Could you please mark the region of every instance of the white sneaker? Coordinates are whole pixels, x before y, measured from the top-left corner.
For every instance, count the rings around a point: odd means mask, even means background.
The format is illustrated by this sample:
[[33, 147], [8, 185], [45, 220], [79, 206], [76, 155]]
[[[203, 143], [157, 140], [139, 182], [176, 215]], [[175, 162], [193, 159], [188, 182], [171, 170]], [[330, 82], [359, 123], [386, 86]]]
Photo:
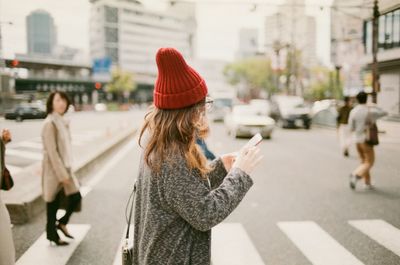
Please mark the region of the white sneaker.
[[356, 188], [356, 184], [357, 180], [358, 180], [356, 175], [354, 174], [350, 174], [349, 178], [349, 182], [350, 188], [354, 190]]
[[364, 184], [363, 187], [363, 189], [367, 191], [369, 190], [373, 190], [376, 188], [371, 184]]

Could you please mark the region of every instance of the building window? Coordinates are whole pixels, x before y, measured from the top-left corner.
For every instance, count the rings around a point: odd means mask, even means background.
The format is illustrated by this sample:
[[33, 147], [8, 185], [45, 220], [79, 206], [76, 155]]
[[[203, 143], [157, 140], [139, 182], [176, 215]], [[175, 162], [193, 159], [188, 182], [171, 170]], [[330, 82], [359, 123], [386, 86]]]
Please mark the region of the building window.
[[[399, 9], [383, 14], [379, 17], [378, 40], [378, 46], [379, 50], [391, 49], [395, 47], [400, 47], [400, 9]], [[372, 53], [372, 20], [364, 21], [364, 44], [366, 53]]]
[[110, 43], [117, 43], [118, 41], [118, 28], [105, 27], [105, 38], [106, 42]]
[[379, 50], [380, 50], [384, 49], [385, 45], [385, 16], [383, 15], [379, 17], [379, 24], [378, 41], [378, 46]]
[[105, 21], [109, 23], [118, 23], [118, 9], [113, 7], [106, 6], [104, 7], [105, 15]]
[[393, 12], [393, 46], [396, 47], [400, 47], [400, 9], [399, 9]]
[[393, 46], [393, 12], [392, 12], [385, 15], [385, 36], [385, 49], [392, 48]]
[[106, 56], [110, 57], [113, 63], [118, 63], [118, 58], [119, 60], [118, 53], [118, 48], [116, 48], [106, 47]]

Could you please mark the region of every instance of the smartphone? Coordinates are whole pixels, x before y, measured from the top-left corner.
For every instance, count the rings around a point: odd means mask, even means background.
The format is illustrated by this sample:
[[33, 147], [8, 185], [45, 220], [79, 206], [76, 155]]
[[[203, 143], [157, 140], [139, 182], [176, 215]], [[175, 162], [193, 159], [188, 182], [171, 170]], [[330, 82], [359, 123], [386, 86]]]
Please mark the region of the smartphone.
[[258, 145], [262, 140], [263, 138], [260, 133], [258, 133], [252, 137], [246, 144], [244, 147], [245, 148], [250, 147], [254, 147]]

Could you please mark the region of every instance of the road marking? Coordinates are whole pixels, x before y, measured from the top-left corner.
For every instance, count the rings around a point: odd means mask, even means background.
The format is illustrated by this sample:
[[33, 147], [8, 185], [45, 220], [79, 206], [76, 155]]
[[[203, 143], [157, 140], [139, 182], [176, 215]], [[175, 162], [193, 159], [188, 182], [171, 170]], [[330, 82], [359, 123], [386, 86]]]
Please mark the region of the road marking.
[[42, 160], [43, 156], [42, 153], [33, 152], [27, 151], [18, 150], [10, 148], [6, 149], [6, 155], [9, 156], [15, 156], [28, 159], [34, 160], [38, 160], [38, 161]]
[[[124, 232], [117, 250], [117, 253], [114, 259], [113, 265], [118, 265], [122, 264], [122, 248], [124, 243], [125, 243], [126, 232], [126, 228], [125, 226]], [[133, 225], [130, 226], [130, 231], [132, 231], [131, 236], [133, 233]], [[130, 242], [130, 244], [133, 244], [133, 242]], [[133, 240], [133, 237], [132, 238]]]
[[388, 249], [395, 253], [396, 255], [400, 256], [400, 230], [392, 225], [382, 220], [353, 220], [348, 223], [363, 233], [383, 246]]
[[294, 244], [298, 247], [305, 257], [309, 259], [312, 264], [317, 265], [363, 265], [363, 263], [341, 245], [319, 226], [315, 223], [310, 221], [305, 221], [303, 222], [279, 222], [278, 226]]
[[42, 150], [43, 148], [43, 144], [38, 142], [28, 141], [24, 141], [22, 142], [16, 143], [15, 146], [22, 147], [30, 148], [35, 149]]
[[97, 174], [92, 177], [85, 185], [81, 187], [81, 193], [84, 198], [102, 179], [103, 179], [106, 174], [110, 172], [110, 170], [118, 164], [131, 150], [132, 149], [137, 146], [137, 139], [135, 136], [135, 140], [132, 140], [126, 145], [115, 155], [99, 170]]
[[9, 171], [10, 171], [11, 175], [12, 175], [16, 174], [22, 170], [22, 168], [20, 167], [9, 165], [7, 164], [6, 166]]
[[21, 257], [16, 263], [16, 265], [25, 265], [40, 264], [44, 265], [48, 264], [55, 265], [62, 265], [66, 264], [78, 246], [84, 238], [90, 229], [90, 225], [72, 224], [68, 225], [68, 229], [75, 238], [73, 241], [69, 241], [70, 245], [61, 247], [57, 247], [51, 246], [49, 242], [46, 238], [46, 233], [43, 233], [39, 238]]
[[240, 223], [222, 223], [213, 228], [212, 233], [212, 252], [211, 250], [212, 256], [211, 257], [213, 265], [241, 265], [245, 264], [258, 265], [265, 265], [244, 228]]

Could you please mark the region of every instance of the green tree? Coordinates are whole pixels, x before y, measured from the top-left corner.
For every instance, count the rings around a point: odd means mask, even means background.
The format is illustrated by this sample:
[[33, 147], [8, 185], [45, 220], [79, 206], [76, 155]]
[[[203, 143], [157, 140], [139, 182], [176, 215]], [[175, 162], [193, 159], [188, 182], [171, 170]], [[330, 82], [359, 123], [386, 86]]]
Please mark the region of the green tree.
[[338, 99], [342, 98], [343, 94], [342, 87], [343, 87], [341, 79], [338, 84], [336, 77], [337, 72], [329, 69], [325, 67], [316, 67], [311, 70], [311, 75], [312, 79], [310, 80], [310, 84], [309, 88], [305, 92], [305, 97], [311, 100], [334, 99]]
[[137, 88], [137, 85], [133, 78], [133, 75], [118, 68], [112, 72], [112, 76], [111, 80], [106, 86], [106, 88], [107, 92], [114, 93], [118, 95], [118, 100], [120, 103], [123, 102], [124, 97], [129, 99], [129, 94]]
[[250, 58], [246, 59], [240, 60], [227, 65], [224, 70], [224, 74], [228, 82], [232, 85], [237, 85], [240, 83], [244, 83], [250, 97], [256, 97], [262, 89], [264, 90], [270, 95], [276, 92], [277, 89], [274, 83], [274, 73], [272, 69], [270, 60], [263, 58]]
[[283, 71], [282, 75], [284, 75], [286, 80], [285, 85], [286, 93], [289, 94], [293, 94], [295, 93], [295, 89], [297, 85], [300, 85], [298, 81], [305, 75], [306, 75], [307, 71], [303, 65], [302, 60], [302, 54], [300, 50], [294, 49], [289, 49], [287, 53], [286, 60], [286, 66], [284, 70]]

